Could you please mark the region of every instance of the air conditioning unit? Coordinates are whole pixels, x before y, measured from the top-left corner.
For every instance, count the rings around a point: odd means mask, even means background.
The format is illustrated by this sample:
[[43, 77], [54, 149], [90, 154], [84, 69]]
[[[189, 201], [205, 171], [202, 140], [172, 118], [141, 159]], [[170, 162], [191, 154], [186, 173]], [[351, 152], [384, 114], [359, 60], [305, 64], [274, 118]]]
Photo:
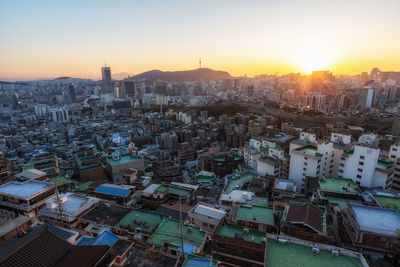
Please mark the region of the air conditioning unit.
[[333, 256], [339, 256], [339, 250], [332, 250], [332, 252], [331, 252]]
[[192, 232], [193, 228], [192, 230], [192, 227], [189, 227], [187, 228], [188, 232]]
[[318, 254], [320, 250], [318, 249], [320, 248], [313, 247], [312, 249], [313, 253], [314, 253]]
[[282, 238], [279, 238], [278, 241], [280, 244], [284, 244], [287, 243], [287, 240]]
[[248, 228], [244, 228], [243, 231], [245, 233], [249, 233], [249, 229]]

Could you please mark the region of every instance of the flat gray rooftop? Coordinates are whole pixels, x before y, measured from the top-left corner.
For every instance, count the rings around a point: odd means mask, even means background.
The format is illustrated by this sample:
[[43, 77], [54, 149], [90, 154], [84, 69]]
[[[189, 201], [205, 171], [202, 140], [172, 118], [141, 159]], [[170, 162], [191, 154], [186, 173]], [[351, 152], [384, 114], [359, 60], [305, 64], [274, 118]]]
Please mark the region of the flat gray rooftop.
[[6, 184], [0, 186], [0, 193], [1, 193], [22, 198], [28, 198], [33, 195], [34, 195], [39, 192], [46, 188], [50, 187], [53, 185], [51, 183], [43, 182], [30, 181], [22, 183], [12, 181]]
[[378, 208], [374, 208], [366, 206], [352, 205], [351, 206], [355, 214], [355, 218], [360, 227], [361, 231], [367, 231], [372, 232], [389, 235], [393, 235], [397, 236], [400, 228], [400, 213], [394, 210]]

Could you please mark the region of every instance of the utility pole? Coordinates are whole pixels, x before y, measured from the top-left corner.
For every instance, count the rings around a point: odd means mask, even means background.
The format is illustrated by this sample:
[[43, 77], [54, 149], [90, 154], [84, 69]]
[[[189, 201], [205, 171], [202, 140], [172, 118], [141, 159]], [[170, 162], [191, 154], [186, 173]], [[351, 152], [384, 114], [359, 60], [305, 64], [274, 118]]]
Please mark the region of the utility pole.
[[179, 197], [179, 206], [180, 222], [180, 228], [181, 240], [182, 256], [183, 258], [184, 256], [184, 247], [183, 234], [183, 230], [182, 213], [181, 205], [182, 201], [181, 203], [181, 197]]
[[62, 204], [62, 202], [59, 196], [59, 193], [57, 185], [55, 183], [54, 187], [55, 186], [56, 195], [56, 199], [58, 206], [59, 214], [61, 223], [64, 224], [65, 220], [64, 215]]

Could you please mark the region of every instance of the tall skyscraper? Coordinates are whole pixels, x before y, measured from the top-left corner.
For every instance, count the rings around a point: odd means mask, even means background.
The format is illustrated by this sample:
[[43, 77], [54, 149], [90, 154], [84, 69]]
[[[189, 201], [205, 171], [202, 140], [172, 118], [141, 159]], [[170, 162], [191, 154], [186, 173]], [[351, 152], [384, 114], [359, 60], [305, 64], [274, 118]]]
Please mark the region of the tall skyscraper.
[[111, 71], [110, 67], [105, 66], [101, 68], [102, 76], [102, 89], [104, 93], [112, 93], [113, 91], [112, 81], [111, 76]]
[[69, 100], [71, 103], [75, 103], [76, 101], [76, 96], [75, 89], [73, 85], [69, 85], [67, 92]]

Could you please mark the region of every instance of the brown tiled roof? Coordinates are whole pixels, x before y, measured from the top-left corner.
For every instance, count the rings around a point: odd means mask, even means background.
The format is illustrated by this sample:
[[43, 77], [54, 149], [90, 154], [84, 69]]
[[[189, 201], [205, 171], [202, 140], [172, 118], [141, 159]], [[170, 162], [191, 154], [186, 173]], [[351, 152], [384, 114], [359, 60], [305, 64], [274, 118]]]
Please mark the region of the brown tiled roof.
[[4, 267], [7, 266], [53, 266], [66, 255], [69, 253], [73, 246], [65, 240], [53, 233], [46, 228], [42, 232], [38, 234], [33, 238], [26, 242], [16, 249], [9, 255], [0, 261], [0, 266]]
[[309, 203], [294, 203], [292, 204], [288, 204], [287, 216], [286, 217], [286, 222], [295, 223], [301, 223], [307, 226], [307, 225], [323, 234], [324, 232], [324, 228], [323, 224], [324, 222], [323, 211], [317, 207]]
[[77, 246], [72, 249], [69, 254], [66, 255], [60, 262], [55, 265], [57, 267], [85, 267], [96, 266], [102, 258], [106, 255], [110, 248], [110, 247], [103, 245], [99, 246]]

